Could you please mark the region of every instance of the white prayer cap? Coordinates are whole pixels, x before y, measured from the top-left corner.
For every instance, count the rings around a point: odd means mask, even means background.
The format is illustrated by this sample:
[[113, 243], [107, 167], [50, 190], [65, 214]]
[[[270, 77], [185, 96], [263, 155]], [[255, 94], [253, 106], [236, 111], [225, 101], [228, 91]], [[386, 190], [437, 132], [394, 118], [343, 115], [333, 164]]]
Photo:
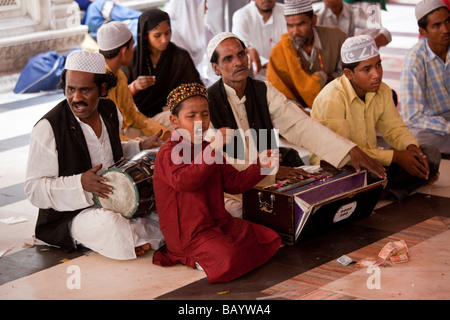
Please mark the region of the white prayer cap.
[[419, 20], [426, 15], [432, 11], [441, 7], [445, 7], [445, 5], [442, 0], [422, 0], [416, 4], [415, 11], [415, 15], [417, 20]]
[[284, 3], [284, 14], [285, 16], [296, 15], [303, 13], [310, 12], [308, 11], [313, 11], [312, 2], [309, 0], [285, 0]]
[[106, 74], [105, 60], [104, 56], [98, 52], [94, 52], [86, 50], [74, 50], [67, 57], [65, 65], [65, 69], [69, 70], [86, 72], [98, 74]]
[[214, 36], [209, 42], [207, 47], [207, 51], [208, 59], [211, 60], [212, 55], [215, 50], [220, 43], [226, 39], [231, 38], [235, 38], [239, 40], [239, 37], [233, 33], [229, 32], [223, 32]]
[[97, 34], [97, 40], [100, 50], [104, 51], [108, 51], [119, 47], [126, 43], [130, 40], [132, 36], [131, 32], [125, 24], [119, 21], [111, 21], [111, 22], [104, 24], [98, 29]]
[[347, 64], [351, 64], [357, 62], [363, 61], [374, 57], [379, 55], [379, 51], [376, 45], [374, 40], [371, 36], [367, 35], [361, 35], [352, 37], [346, 39], [341, 48], [341, 58], [343, 63]]

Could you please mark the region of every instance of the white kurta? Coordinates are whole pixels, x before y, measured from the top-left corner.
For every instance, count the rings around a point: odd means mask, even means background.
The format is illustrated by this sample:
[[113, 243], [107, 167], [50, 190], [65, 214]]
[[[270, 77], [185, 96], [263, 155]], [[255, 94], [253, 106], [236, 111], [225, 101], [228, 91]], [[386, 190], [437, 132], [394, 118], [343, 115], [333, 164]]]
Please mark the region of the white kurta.
[[[317, 152], [321, 154], [323, 159], [336, 167], [341, 167], [346, 164], [350, 159], [348, 153], [356, 144], [340, 136], [307, 115], [296, 105], [288, 99], [281, 93], [269, 82], [265, 81], [267, 89], [266, 99], [267, 99], [270, 116], [274, 129], [279, 130], [279, 134], [291, 144], [307, 149], [311, 152]], [[255, 160], [251, 155], [257, 155], [256, 143], [250, 139], [251, 135], [245, 135], [245, 133], [250, 127], [245, 107], [246, 96], [240, 99], [233, 88], [224, 83], [225, 90], [238, 128], [243, 130], [238, 132], [244, 135], [242, 141], [246, 141], [245, 147], [246, 163], [240, 162], [226, 154], [227, 162], [235, 166], [238, 170], [242, 170]], [[234, 217], [242, 217], [242, 200], [241, 195], [233, 195], [225, 194], [225, 207]], [[266, 185], [275, 183], [276, 174], [272, 174], [263, 179], [258, 185]]]
[[[270, 82], [265, 81], [267, 89], [266, 100], [267, 98], [269, 112], [274, 129], [279, 130], [279, 134], [290, 143], [306, 149], [311, 152], [321, 154], [321, 158], [336, 167], [341, 167], [347, 163], [350, 159], [348, 153], [356, 144], [340, 136], [307, 115], [297, 106], [276, 89]], [[245, 107], [246, 96], [240, 99], [233, 88], [224, 84], [226, 93], [238, 127], [244, 131], [249, 129], [249, 125]], [[256, 148], [255, 143], [249, 143], [248, 148]], [[255, 154], [255, 150], [247, 151], [250, 155]], [[255, 159], [249, 159], [250, 162]]]
[[[25, 192], [30, 202], [38, 208], [52, 208], [58, 211], [71, 211], [88, 207], [77, 215], [72, 221], [70, 230], [75, 243], [81, 244], [108, 257], [121, 260], [136, 258], [134, 248], [149, 242], [154, 250], [158, 248], [163, 244], [163, 237], [159, 225], [156, 213], [148, 217], [128, 220], [118, 213], [99, 208], [94, 203], [93, 194], [83, 190], [81, 183], [81, 174], [62, 177], [58, 177], [58, 157], [55, 140], [52, 128], [48, 120], [43, 119], [32, 129], [25, 184]], [[102, 167], [98, 174], [114, 164], [111, 146], [107, 130], [102, 119], [102, 133], [100, 138], [97, 137], [91, 127], [82, 122], [77, 118], [83, 131], [89, 151], [93, 167], [101, 163]], [[124, 156], [128, 158], [139, 152], [139, 141], [134, 141], [122, 142]]]
[[[232, 28], [232, 32], [238, 36], [243, 41], [247, 47], [254, 47], [259, 53], [262, 66], [268, 63], [272, 47], [281, 39], [281, 34], [288, 32], [284, 15], [284, 5], [276, 2], [271, 16], [265, 23], [253, 0], [251, 2], [235, 12], [232, 19], [233, 23]], [[261, 76], [265, 77], [265, 69], [263, 69], [261, 75]]]

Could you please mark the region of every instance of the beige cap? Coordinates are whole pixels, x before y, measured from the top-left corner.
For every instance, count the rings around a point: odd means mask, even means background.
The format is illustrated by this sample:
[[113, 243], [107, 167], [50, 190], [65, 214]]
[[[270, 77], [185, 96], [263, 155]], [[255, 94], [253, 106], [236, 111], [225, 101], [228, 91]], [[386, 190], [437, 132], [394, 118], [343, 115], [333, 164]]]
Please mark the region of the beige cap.
[[65, 67], [68, 70], [79, 71], [98, 74], [106, 74], [105, 60], [104, 56], [98, 52], [94, 52], [86, 50], [73, 50], [68, 56], [66, 60]]
[[104, 24], [98, 29], [97, 34], [97, 40], [100, 50], [107, 51], [115, 49], [121, 46], [129, 41], [132, 36], [132, 33], [124, 23], [117, 21], [111, 21], [111, 22]]
[[284, 3], [284, 14], [285, 16], [296, 15], [307, 12], [312, 11], [313, 11], [312, 2], [309, 0], [285, 0]]
[[445, 7], [445, 3], [441, 0], [423, 0], [419, 2], [418, 2], [415, 8], [415, 14], [417, 21], [432, 11], [441, 7]]
[[239, 37], [233, 33], [229, 32], [222, 32], [213, 37], [209, 42], [207, 47], [207, 51], [208, 59], [210, 60], [212, 56], [213, 53], [219, 44], [226, 39], [230, 38], [234, 38], [239, 39]]
[[379, 55], [379, 51], [376, 45], [374, 40], [371, 36], [367, 35], [358, 35], [360, 36], [351, 37], [346, 39], [341, 48], [341, 58], [343, 63], [349, 64], [366, 60], [374, 57]]

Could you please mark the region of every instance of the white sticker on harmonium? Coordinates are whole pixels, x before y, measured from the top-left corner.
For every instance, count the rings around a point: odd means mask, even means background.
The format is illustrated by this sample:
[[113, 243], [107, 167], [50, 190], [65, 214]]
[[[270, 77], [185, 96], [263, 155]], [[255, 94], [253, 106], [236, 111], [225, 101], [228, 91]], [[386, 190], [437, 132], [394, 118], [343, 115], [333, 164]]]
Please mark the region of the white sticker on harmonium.
[[341, 206], [337, 211], [334, 217], [333, 221], [334, 223], [338, 222], [347, 218], [355, 211], [357, 204], [357, 202], [355, 201], [348, 204]]

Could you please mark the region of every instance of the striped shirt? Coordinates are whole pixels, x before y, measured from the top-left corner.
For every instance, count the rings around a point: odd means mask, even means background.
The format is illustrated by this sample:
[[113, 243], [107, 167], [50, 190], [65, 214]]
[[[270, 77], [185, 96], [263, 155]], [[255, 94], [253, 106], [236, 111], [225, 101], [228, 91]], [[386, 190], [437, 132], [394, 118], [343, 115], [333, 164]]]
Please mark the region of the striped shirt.
[[448, 50], [445, 64], [428, 46], [426, 38], [422, 38], [418, 43], [411, 48], [404, 58], [401, 76], [401, 87], [400, 96], [402, 117], [408, 127], [428, 130], [437, 134], [445, 135], [450, 133], [450, 124], [440, 115], [450, 110], [450, 45]]

